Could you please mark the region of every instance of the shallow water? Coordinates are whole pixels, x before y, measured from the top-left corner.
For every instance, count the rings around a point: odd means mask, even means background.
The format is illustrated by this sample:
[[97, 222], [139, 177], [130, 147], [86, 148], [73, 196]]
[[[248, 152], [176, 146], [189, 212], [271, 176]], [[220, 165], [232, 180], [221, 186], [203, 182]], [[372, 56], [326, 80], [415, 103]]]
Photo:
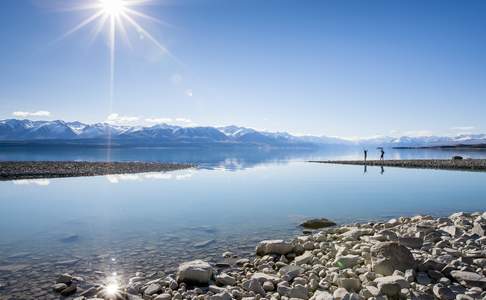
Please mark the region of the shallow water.
[[[361, 152], [357, 149], [297, 153], [254, 153], [247, 156], [213, 156], [206, 160], [202, 157], [197, 158], [202, 168], [174, 172], [1, 182], [0, 189], [0, 295], [9, 295], [13, 298], [54, 298], [49, 288], [58, 272], [70, 272], [93, 280], [102, 273], [116, 272], [122, 276], [128, 276], [137, 271], [150, 272], [171, 272], [180, 261], [197, 258], [219, 261], [222, 252], [228, 250], [244, 255], [251, 254], [257, 241], [267, 238], [287, 238], [299, 232], [297, 225], [301, 220], [311, 217], [328, 217], [340, 223], [390, 218], [394, 216], [421, 214], [446, 215], [456, 211], [486, 211], [486, 173], [390, 168], [368, 167], [365, 174], [363, 166], [350, 166], [307, 163], [307, 159], [345, 159], [360, 158]], [[387, 151], [390, 158], [427, 158], [450, 157], [455, 151]], [[170, 157], [173, 162], [174, 154], [165, 156], [158, 151], [147, 154], [150, 159]], [[465, 156], [484, 157], [481, 152], [461, 153]], [[14, 159], [3, 151], [1, 159]], [[117, 157], [132, 157], [121, 152]]]

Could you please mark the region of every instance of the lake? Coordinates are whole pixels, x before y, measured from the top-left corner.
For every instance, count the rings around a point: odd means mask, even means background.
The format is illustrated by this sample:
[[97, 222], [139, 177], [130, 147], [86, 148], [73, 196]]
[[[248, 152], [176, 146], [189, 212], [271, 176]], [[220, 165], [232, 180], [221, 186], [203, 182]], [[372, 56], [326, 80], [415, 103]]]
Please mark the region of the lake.
[[[68, 272], [93, 280], [100, 280], [106, 274], [116, 273], [123, 277], [131, 276], [138, 271], [149, 273], [174, 271], [180, 261], [201, 258], [218, 263], [224, 250], [244, 255], [252, 254], [257, 241], [268, 238], [288, 238], [300, 232], [298, 222], [311, 217], [327, 217], [339, 223], [388, 219], [395, 216], [420, 214], [447, 215], [456, 211], [486, 211], [486, 173], [453, 171], [368, 167], [365, 173], [363, 166], [348, 166], [307, 163], [311, 159], [361, 159], [361, 149], [341, 148], [314, 150], [230, 150], [218, 152], [208, 150], [180, 149], [113, 149], [108, 155], [114, 160], [142, 160], [198, 163], [198, 168], [167, 173], [153, 173], [74, 178], [29, 180], [0, 182], [0, 296], [8, 295], [14, 299], [57, 299], [49, 289], [58, 273]], [[0, 160], [104, 160], [108, 156], [106, 149], [33, 149], [1, 149]], [[387, 150], [387, 158], [448, 158], [458, 153], [466, 157], [486, 157], [486, 153], [431, 150]]]

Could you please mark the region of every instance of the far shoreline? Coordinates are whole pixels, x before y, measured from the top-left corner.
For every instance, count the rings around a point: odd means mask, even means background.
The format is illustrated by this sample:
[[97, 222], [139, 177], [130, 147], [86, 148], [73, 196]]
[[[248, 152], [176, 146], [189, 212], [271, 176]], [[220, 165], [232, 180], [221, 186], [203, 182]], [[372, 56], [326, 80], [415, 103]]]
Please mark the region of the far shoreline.
[[0, 181], [55, 178], [79, 177], [124, 174], [146, 173], [153, 172], [166, 172], [193, 168], [196, 166], [191, 164], [171, 163], [145, 162], [99, 162], [77, 161], [0, 161]]
[[465, 171], [486, 172], [486, 159], [460, 159], [458, 160], [450, 159], [399, 159], [397, 160], [366, 160], [368, 161], [360, 160], [340, 160], [310, 161], [308, 162], [316, 163], [333, 164], [350, 165], [373, 166], [380, 166], [405, 168], [422, 169], [450, 170]]

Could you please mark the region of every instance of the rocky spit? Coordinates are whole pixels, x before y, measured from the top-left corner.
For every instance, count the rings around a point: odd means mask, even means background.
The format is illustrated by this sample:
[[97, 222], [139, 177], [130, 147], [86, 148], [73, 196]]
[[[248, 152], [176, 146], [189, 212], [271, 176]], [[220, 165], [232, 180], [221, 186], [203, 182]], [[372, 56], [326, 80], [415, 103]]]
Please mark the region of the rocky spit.
[[139, 162], [89, 162], [67, 161], [0, 161], [0, 180], [15, 180], [30, 179], [49, 178], [68, 177], [91, 176], [103, 175], [120, 174], [142, 173], [147, 172], [161, 172], [186, 169], [194, 166], [187, 164], [182, 164]]
[[345, 160], [311, 161], [317, 163], [336, 164], [351, 165], [384, 166], [391, 167], [412, 168], [431, 169], [452, 170], [475, 171], [486, 171], [486, 159], [462, 159], [458, 160], [450, 159], [415, 159], [407, 160], [370, 160], [366, 161], [360, 160]]
[[353, 224], [310, 231], [305, 229], [303, 234], [290, 240], [265, 240], [257, 243], [254, 255], [247, 257], [239, 257], [231, 252], [223, 252], [221, 262], [212, 264], [204, 260], [183, 261], [173, 273], [166, 275], [136, 273], [131, 277], [123, 279], [114, 274], [99, 282], [87, 282], [74, 274], [60, 274], [50, 288], [53, 293], [67, 299], [84, 300], [118, 299], [175, 300], [187, 299], [208, 300], [228, 300], [232, 299], [255, 300], [286, 300], [309, 299], [315, 300], [342, 299], [431, 299], [453, 300], [486, 299], [486, 213], [468, 213], [458, 212], [447, 217], [435, 218], [428, 216], [400, 217], [384, 222]]

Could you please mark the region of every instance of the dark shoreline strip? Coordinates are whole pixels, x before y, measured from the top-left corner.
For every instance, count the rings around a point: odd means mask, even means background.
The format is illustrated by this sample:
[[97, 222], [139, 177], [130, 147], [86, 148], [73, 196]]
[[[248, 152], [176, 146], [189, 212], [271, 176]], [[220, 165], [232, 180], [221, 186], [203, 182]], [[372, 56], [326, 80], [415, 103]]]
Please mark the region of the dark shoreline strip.
[[[383, 161], [377, 160], [368, 160], [366, 163], [367, 166], [380, 166], [393, 167], [408, 168], [431, 169], [450, 170], [473, 171], [483, 172], [486, 171], [486, 159], [467, 159], [463, 160], [441, 159], [418, 159], [416, 160], [387, 160]], [[327, 161], [308, 161], [315, 163], [337, 164], [350, 165], [360, 165], [364, 166], [365, 162], [361, 160], [329, 160]]]
[[146, 162], [84, 162], [62, 161], [0, 161], [0, 181], [28, 179], [57, 178], [70, 177], [93, 176], [117, 174], [125, 174], [155, 172], [162, 172], [193, 168], [195, 165], [187, 164], [181, 164]]

